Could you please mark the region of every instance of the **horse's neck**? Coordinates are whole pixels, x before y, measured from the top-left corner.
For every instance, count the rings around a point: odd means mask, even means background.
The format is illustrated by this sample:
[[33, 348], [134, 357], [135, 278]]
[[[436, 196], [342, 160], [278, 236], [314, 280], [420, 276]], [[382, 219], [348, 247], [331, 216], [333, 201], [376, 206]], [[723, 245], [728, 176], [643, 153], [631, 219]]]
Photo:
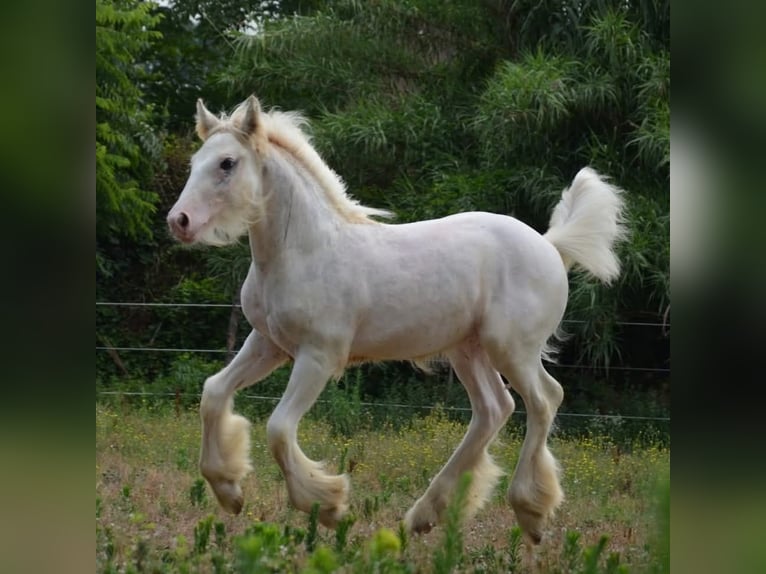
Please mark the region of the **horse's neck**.
[[330, 234], [334, 233], [343, 222], [339, 214], [328, 204], [321, 189], [311, 174], [297, 162], [290, 159], [285, 153], [276, 151], [265, 162], [263, 173], [264, 212], [261, 218], [252, 225], [250, 231], [250, 243], [253, 259], [258, 264], [263, 267], [278, 258], [283, 251], [289, 248], [295, 248], [305, 251], [312, 250], [327, 243]]

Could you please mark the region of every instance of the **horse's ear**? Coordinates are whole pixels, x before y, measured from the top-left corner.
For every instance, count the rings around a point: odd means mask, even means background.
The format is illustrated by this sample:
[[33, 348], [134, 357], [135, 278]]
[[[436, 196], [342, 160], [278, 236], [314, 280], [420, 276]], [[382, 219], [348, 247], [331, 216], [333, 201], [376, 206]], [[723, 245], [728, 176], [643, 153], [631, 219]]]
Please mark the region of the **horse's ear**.
[[197, 111], [196, 116], [196, 131], [200, 139], [204, 141], [212, 130], [218, 125], [219, 121], [212, 113], [208, 111], [203, 102], [202, 99], [198, 99], [196, 106]]
[[242, 131], [249, 136], [253, 135], [257, 129], [260, 122], [261, 107], [259, 101], [254, 95], [250, 95], [244, 103], [244, 116], [239, 127], [241, 131]]

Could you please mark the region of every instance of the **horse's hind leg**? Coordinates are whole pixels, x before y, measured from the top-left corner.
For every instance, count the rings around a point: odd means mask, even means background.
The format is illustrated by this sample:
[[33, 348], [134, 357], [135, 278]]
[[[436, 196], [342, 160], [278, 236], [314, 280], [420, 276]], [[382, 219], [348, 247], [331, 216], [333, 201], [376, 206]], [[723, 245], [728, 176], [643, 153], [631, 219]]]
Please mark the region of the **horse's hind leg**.
[[560, 384], [546, 372], [540, 360], [540, 351], [536, 348], [532, 351], [500, 349], [489, 347], [488, 352], [493, 363], [509, 381], [513, 389], [517, 391], [524, 401], [527, 413], [527, 429], [512, 482], [509, 488], [508, 496], [521, 527], [536, 544], [540, 542], [545, 524], [564, 498], [560, 485], [558, 465], [547, 446], [547, 438], [557, 410], [563, 398], [563, 390]]
[[211, 486], [221, 506], [231, 513], [237, 514], [242, 510], [243, 496], [239, 482], [251, 469], [249, 458], [249, 420], [232, 412], [232, 400], [235, 392], [262, 379], [287, 360], [287, 356], [268, 339], [253, 330], [229, 365], [205, 381], [200, 408], [202, 427], [202, 439], [199, 465], [201, 472]]
[[466, 389], [472, 406], [472, 417], [467, 433], [444, 467], [432, 481], [427, 490], [405, 516], [405, 525], [412, 532], [426, 532], [440, 521], [461, 476], [467, 471], [471, 472], [472, 479], [467, 496], [467, 505], [463, 514], [465, 520], [473, 515], [487, 500], [501, 472], [487, 452], [487, 448], [514, 409], [513, 399], [506, 389], [497, 371], [491, 366], [485, 352], [474, 340], [466, 343], [448, 353], [448, 357], [458, 377]]

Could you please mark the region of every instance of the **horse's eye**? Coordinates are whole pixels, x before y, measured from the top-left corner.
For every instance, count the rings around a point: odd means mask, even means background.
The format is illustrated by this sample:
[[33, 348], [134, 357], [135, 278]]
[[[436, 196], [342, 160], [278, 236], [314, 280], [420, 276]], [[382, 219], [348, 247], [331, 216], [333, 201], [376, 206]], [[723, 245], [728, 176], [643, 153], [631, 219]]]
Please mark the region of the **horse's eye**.
[[222, 160], [220, 164], [220, 168], [225, 171], [229, 171], [234, 167], [235, 163], [236, 163], [234, 159], [230, 158], [226, 158]]

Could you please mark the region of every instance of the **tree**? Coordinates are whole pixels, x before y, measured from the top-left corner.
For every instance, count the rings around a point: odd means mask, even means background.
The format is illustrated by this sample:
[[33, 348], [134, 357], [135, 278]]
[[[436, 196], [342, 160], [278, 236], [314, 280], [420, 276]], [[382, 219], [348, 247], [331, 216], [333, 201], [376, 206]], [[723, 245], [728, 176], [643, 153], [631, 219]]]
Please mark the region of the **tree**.
[[157, 29], [163, 35], [163, 42], [153, 45], [151, 51], [145, 51], [144, 57], [154, 72], [153, 80], [146, 88], [146, 95], [151, 101], [165, 109], [164, 125], [168, 130], [179, 132], [188, 129], [188, 120], [197, 98], [203, 97], [210, 108], [217, 111], [232, 106], [227, 86], [219, 82], [220, 75], [236, 55], [235, 41], [237, 36], [283, 14], [300, 13], [311, 8], [312, 2], [281, 0], [173, 0], [167, 3], [153, 5], [152, 14], [161, 17]]
[[151, 179], [153, 164], [159, 157], [160, 145], [152, 124], [154, 107], [144, 100], [141, 83], [148, 73], [137, 60], [137, 56], [160, 36], [154, 29], [160, 19], [151, 14], [151, 4], [132, 0], [96, 0], [96, 122], [97, 265], [100, 271], [108, 272], [110, 267], [107, 253], [110, 246], [125, 240], [140, 242], [150, 240], [153, 233], [151, 222], [156, 195], [147, 188]]

